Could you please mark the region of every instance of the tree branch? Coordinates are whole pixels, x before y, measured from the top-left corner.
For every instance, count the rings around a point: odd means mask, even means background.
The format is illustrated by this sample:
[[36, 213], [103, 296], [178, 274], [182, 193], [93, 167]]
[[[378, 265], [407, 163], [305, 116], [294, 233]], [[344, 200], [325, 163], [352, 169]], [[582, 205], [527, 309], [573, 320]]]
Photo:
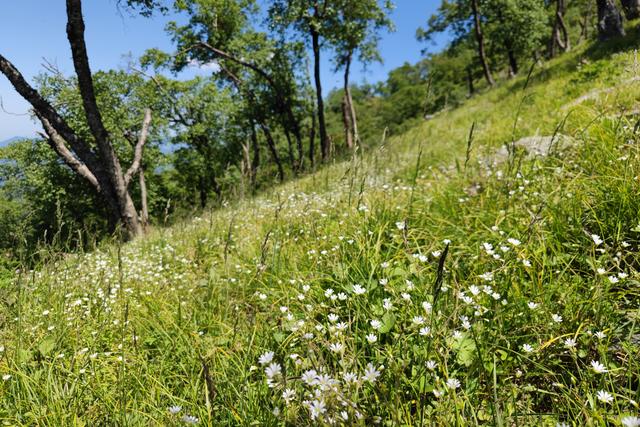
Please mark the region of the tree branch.
[[46, 135], [41, 133], [40, 134], [48, 143], [51, 147], [64, 161], [69, 167], [85, 179], [99, 192], [101, 191], [100, 185], [94, 174], [89, 169], [86, 165], [76, 158], [70, 150], [66, 146], [64, 140], [47, 119], [37, 111], [34, 112], [41, 122], [46, 133]]
[[[193, 125], [184, 115], [180, 110], [178, 106], [179, 104], [179, 100], [163, 86], [156, 76], [147, 73], [140, 69], [131, 66], [130, 69], [135, 72], [143, 76], [148, 78], [155, 84], [159, 91], [166, 95], [172, 102], [171, 107], [178, 119], [177, 122], [188, 127]], [[176, 122], [176, 120], [173, 121]]]
[[108, 140], [108, 133], [104, 126], [97, 104], [84, 36], [85, 27], [82, 12], [81, 0], [66, 0], [68, 22], [67, 23], [67, 37], [71, 47], [74, 66], [78, 79], [78, 84], [88, 124], [99, 148]]
[[254, 64], [240, 59], [205, 42], [199, 41], [196, 45], [202, 47], [223, 58], [234, 62], [238, 64], [248, 68], [254, 71], [265, 79], [274, 90], [277, 90], [277, 86], [275, 82], [268, 73], [261, 68]]
[[50, 125], [71, 147], [80, 160], [88, 167], [94, 171], [99, 167], [95, 155], [84, 141], [80, 140], [75, 133], [66, 122], [51, 105], [48, 101], [43, 98], [24, 78], [11, 62], [0, 54], [0, 70], [10, 82], [15, 89], [24, 99], [30, 103], [36, 113], [41, 117], [45, 118]]
[[133, 176], [137, 173], [140, 168], [141, 163], [143, 154], [144, 146], [145, 146], [152, 117], [151, 116], [151, 110], [149, 108], [145, 109], [145, 110], [141, 133], [140, 134], [136, 145], [134, 151], [134, 158], [133, 162], [130, 167], [127, 171], [124, 177], [125, 186], [128, 186]]

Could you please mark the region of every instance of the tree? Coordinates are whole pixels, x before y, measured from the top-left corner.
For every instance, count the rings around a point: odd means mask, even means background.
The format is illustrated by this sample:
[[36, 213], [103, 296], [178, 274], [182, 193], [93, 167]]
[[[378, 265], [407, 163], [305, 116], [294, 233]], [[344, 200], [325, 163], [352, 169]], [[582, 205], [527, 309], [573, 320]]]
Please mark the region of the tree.
[[519, 63], [522, 57], [532, 57], [541, 44], [547, 30], [547, 17], [542, 0], [487, 0], [484, 8], [487, 20], [490, 24], [486, 26], [488, 37], [494, 46], [496, 53], [501, 51], [506, 54], [510, 75], [513, 76], [519, 73]]
[[490, 70], [485, 50], [484, 35], [482, 30], [478, 0], [471, 0], [472, 11], [474, 22], [474, 31], [478, 46], [478, 56], [482, 66], [485, 78], [487, 82], [492, 87], [495, 83]]
[[614, 1], [615, 0], [596, 0], [598, 23], [597, 23], [599, 39], [604, 41], [613, 38], [626, 35], [624, 29], [622, 22], [622, 17]]
[[[256, 83], [250, 88], [245, 88], [255, 92], [256, 88], [270, 93], [273, 101], [272, 109], [282, 126], [290, 146], [289, 136], [293, 134], [299, 154], [298, 164], [291, 164], [295, 171], [303, 166], [302, 147], [302, 139], [299, 121], [294, 112], [296, 89], [292, 71], [301, 59], [299, 46], [270, 39], [266, 33], [253, 30], [248, 23], [249, 19], [254, 16], [256, 10], [254, 0], [234, 2], [214, 0], [189, 0], [188, 4], [192, 3], [190, 25], [177, 28], [174, 39], [178, 40], [178, 49], [187, 47], [179, 39], [194, 38], [198, 41], [189, 51], [191, 58], [206, 63], [213, 60], [226, 63], [223, 70], [229, 70], [244, 81], [252, 80]], [[234, 30], [220, 36], [219, 28], [221, 20], [227, 20], [236, 15]], [[235, 85], [235, 81], [228, 73], [224, 72], [230, 82]]]
[[621, 0], [622, 8], [624, 12], [627, 19], [632, 20], [640, 18], [640, 0]]
[[[20, 95], [31, 104], [34, 112], [42, 124], [51, 147], [66, 164], [93, 186], [108, 207], [110, 220], [113, 227], [122, 223], [125, 233], [125, 238], [130, 239], [140, 234], [142, 230], [134, 204], [129, 191], [130, 182], [139, 169], [146, 138], [140, 138], [135, 151], [136, 155], [128, 169], [124, 171], [114, 149], [97, 104], [84, 36], [85, 27], [82, 12], [81, 0], [67, 0], [67, 37], [69, 42], [86, 120], [91, 136], [91, 140], [81, 138], [52, 105], [24, 79], [22, 75], [9, 60], [0, 55], [0, 70]], [[148, 121], [144, 121], [143, 129], [149, 126]]]
[[336, 52], [335, 58], [336, 70], [344, 69], [342, 112], [346, 144], [349, 149], [353, 149], [359, 138], [358, 135], [357, 118], [349, 83], [350, 71], [354, 55], [358, 52], [358, 60], [365, 66], [372, 62], [382, 60], [379, 54], [378, 47], [381, 31], [386, 28], [393, 29], [393, 24], [388, 17], [389, 12], [393, 9], [393, 4], [387, 0], [382, 4], [377, 0], [363, 0], [355, 2], [344, 0], [337, 5], [336, 20], [331, 31], [328, 31], [330, 41]]
[[[271, 39], [266, 33], [253, 30], [249, 23], [257, 10], [254, 0], [231, 1], [223, 0], [188, 0], [174, 3], [175, 12], [186, 13], [190, 19], [184, 26], [173, 22], [168, 25], [168, 30], [176, 45], [177, 53], [171, 56], [152, 50], [145, 55], [145, 62], [169, 66], [176, 72], [192, 64], [217, 64], [215, 75], [221, 84], [233, 87], [249, 103], [262, 102], [267, 98], [271, 105], [264, 117], [253, 117], [247, 124], [255, 123], [268, 133], [266, 121], [274, 118], [281, 127], [287, 140], [291, 167], [295, 173], [304, 167], [304, 155], [299, 115], [294, 111], [297, 103], [297, 89], [295, 70], [303, 56], [300, 46]], [[258, 111], [248, 108], [247, 112]]]
[[555, 12], [553, 20], [552, 33], [550, 38], [548, 51], [551, 58], [555, 57], [557, 53], [557, 48], [559, 48], [565, 52], [569, 51], [571, 48], [567, 26], [564, 18], [566, 11], [566, 0], [555, 0]]
[[324, 162], [328, 159], [330, 151], [330, 142], [327, 131], [321, 80], [321, 51], [323, 39], [327, 36], [335, 20], [336, 8], [331, 0], [273, 0], [269, 12], [269, 19], [272, 29], [285, 32], [292, 28], [304, 39], [310, 42], [313, 53], [314, 82], [316, 95], [318, 124], [320, 137], [321, 157]]
[[436, 34], [451, 31], [454, 37], [451, 44], [455, 44], [469, 38], [471, 33], [475, 39], [477, 58], [482, 68], [483, 74], [486, 81], [489, 86], [493, 86], [495, 83], [489, 64], [483, 28], [483, 17], [478, 0], [443, 0], [436, 13], [429, 18], [426, 29], [418, 29], [417, 36], [419, 40], [428, 41]]
[[[109, 133], [110, 141], [119, 159], [132, 163], [136, 155], [136, 149], [144, 149], [144, 153], [139, 154], [141, 159], [138, 171], [138, 189], [132, 184], [132, 191], [140, 193], [134, 199], [139, 198], [140, 208], [139, 216], [143, 229], [149, 223], [149, 208], [146, 176], [144, 170], [149, 168], [154, 169], [158, 164], [157, 148], [147, 142], [142, 145], [138, 144], [140, 138], [152, 141], [158, 141], [164, 124], [163, 118], [157, 114], [152, 127], [151, 123], [151, 109], [159, 112], [162, 103], [152, 85], [139, 76], [120, 71], [98, 71], [93, 76], [93, 81], [96, 100], [105, 127]], [[52, 105], [57, 106], [63, 117], [82, 140], [90, 140], [92, 136], [87, 128], [81, 96], [77, 89], [78, 83], [76, 78], [66, 78], [56, 69], [49, 66], [50, 75], [42, 75], [36, 78], [38, 90]], [[140, 117], [147, 126], [140, 127]]]

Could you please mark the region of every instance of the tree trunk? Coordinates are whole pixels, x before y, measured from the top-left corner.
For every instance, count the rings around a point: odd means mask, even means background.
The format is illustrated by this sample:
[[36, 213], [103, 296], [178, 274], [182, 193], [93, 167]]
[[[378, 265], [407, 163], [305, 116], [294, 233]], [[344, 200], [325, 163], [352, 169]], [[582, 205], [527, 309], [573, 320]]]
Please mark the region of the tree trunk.
[[510, 77], [514, 77], [518, 74], [519, 70], [519, 69], [516, 56], [514, 51], [511, 47], [509, 42], [508, 44], [507, 51], [508, 60], [509, 64], [509, 75]]
[[346, 93], [344, 93], [341, 105], [342, 114], [344, 131], [345, 135], [345, 142], [347, 149], [352, 150], [354, 146], [352, 130], [351, 116], [349, 110], [348, 102]]
[[588, 38], [589, 34], [589, 29], [591, 18], [592, 10], [592, 6], [591, 2], [588, 2], [582, 16], [582, 20], [579, 23], [581, 29], [579, 37], [577, 43], [578, 44], [582, 43], [582, 41]]
[[598, 21], [597, 28], [598, 26], [599, 39], [602, 41], [617, 37], [624, 36], [625, 34], [624, 28], [622, 22], [622, 17], [616, 5], [614, 0], [596, 0], [597, 7]]
[[496, 85], [491, 73], [486, 55], [484, 41], [484, 36], [482, 31], [479, 8], [478, 4], [478, 0], [471, 0], [472, 11], [474, 18], [474, 29], [476, 38], [478, 45], [478, 56], [482, 66], [485, 79], [490, 86]]
[[298, 122], [293, 117], [293, 125], [292, 123], [293, 128], [292, 128], [296, 142], [298, 154], [298, 165], [297, 163], [298, 172], [304, 170], [305, 166], [304, 149], [302, 141], [302, 137], [300, 131]]
[[280, 182], [284, 182], [285, 176], [284, 171], [282, 163], [278, 154], [276, 145], [272, 135], [267, 125], [261, 123], [260, 126], [266, 139], [268, 147], [271, 153], [273, 159], [278, 169], [278, 174]]
[[355, 109], [353, 105], [351, 94], [349, 81], [351, 61], [352, 61], [352, 52], [349, 52], [346, 56], [345, 60], [344, 81], [344, 92], [342, 104], [343, 119], [345, 134], [345, 141], [348, 149], [352, 151], [357, 141]]
[[250, 175], [252, 188], [255, 189], [257, 180], [257, 173], [260, 163], [260, 150], [259, 143], [255, 129], [255, 123], [251, 122], [251, 138], [252, 144], [253, 158], [251, 162], [251, 168]]
[[290, 135], [288, 130], [285, 126], [283, 129], [288, 146], [288, 153], [290, 166], [295, 176], [296, 174], [297, 176], [297, 171], [298, 169], [296, 161], [294, 154], [293, 146]]
[[200, 174], [199, 179], [199, 183], [198, 187], [199, 193], [199, 197], [200, 205], [201, 209], [205, 209], [208, 203], [208, 186], [206, 182], [206, 177], [204, 171]]
[[141, 165], [139, 172], [139, 180], [140, 190], [141, 206], [140, 219], [143, 230], [147, 228], [149, 219], [148, 204], [147, 188], [146, 183], [143, 167]]
[[94, 92], [93, 79], [89, 64], [84, 35], [85, 26], [82, 14], [81, 0], [67, 0], [67, 35], [71, 48], [74, 67], [77, 75], [79, 89], [87, 122], [97, 145], [98, 152], [107, 172], [108, 182], [101, 183], [104, 187], [109, 187], [117, 203], [121, 222], [125, 228], [126, 238], [132, 238], [141, 234], [142, 230], [138, 220], [137, 212], [130, 197], [119, 160], [112, 145], [109, 140], [109, 135], [103, 123]]
[[[277, 83], [270, 74], [255, 64], [248, 62], [229, 53], [213, 46], [206, 42], [200, 41], [195, 45], [202, 47], [223, 58], [250, 69], [263, 78], [268, 84], [274, 93], [277, 105], [278, 112], [282, 117], [282, 123], [284, 128], [290, 130], [295, 138], [298, 149], [299, 159], [299, 169], [304, 167], [302, 135], [300, 129], [300, 125], [293, 112], [291, 99], [284, 96]], [[229, 74], [231, 72], [224, 70]]]
[[571, 44], [568, 29], [564, 20], [564, 11], [562, 14], [557, 16], [559, 22], [562, 38], [562, 39], [557, 41], [559, 45], [564, 52], [569, 52], [571, 49]]
[[360, 141], [358, 128], [356, 111], [351, 92], [350, 88], [348, 88], [347, 93], [347, 100], [349, 104], [350, 114], [351, 112], [351, 119], [353, 134], [354, 141], [355, 145], [360, 144]]
[[469, 66], [465, 68], [467, 69], [466, 70], [468, 87], [469, 95], [470, 96], [474, 95], [475, 91], [475, 89], [473, 79], [472, 68], [473, 67]]
[[625, 17], [629, 20], [634, 20], [640, 18], [640, 0], [621, 0], [622, 7], [625, 14]]
[[319, 33], [312, 28], [311, 30], [312, 44], [314, 60], [314, 75], [316, 91], [317, 107], [318, 121], [320, 137], [321, 158], [323, 162], [328, 159], [330, 147], [326, 128], [326, 124], [324, 110], [324, 105], [322, 93], [320, 65], [320, 56]]
[[316, 126], [316, 114], [314, 109], [311, 116], [311, 121], [312, 119], [309, 135], [309, 158], [312, 169], [315, 167], [315, 148]]
[[557, 49], [558, 47], [566, 52], [570, 50], [570, 41], [566, 25], [564, 21], [564, 17], [566, 10], [565, 0], [556, 0], [556, 10], [552, 33], [549, 43], [549, 57], [552, 58], [556, 56], [558, 52]]

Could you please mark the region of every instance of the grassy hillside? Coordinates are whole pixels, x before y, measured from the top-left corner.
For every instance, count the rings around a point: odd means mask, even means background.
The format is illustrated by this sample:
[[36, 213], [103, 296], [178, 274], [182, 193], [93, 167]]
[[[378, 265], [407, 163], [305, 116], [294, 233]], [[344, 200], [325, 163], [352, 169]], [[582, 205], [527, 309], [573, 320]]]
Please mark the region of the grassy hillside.
[[[608, 56], [587, 46], [507, 83], [346, 162], [336, 164], [261, 197], [240, 202], [168, 229], [156, 229], [146, 238], [124, 246], [108, 245], [93, 254], [51, 255], [51, 260], [36, 271], [23, 271], [0, 286], [0, 417], [6, 425], [305, 425], [309, 424], [362, 425], [620, 425], [639, 415], [640, 333], [638, 254], [640, 231], [639, 155], [637, 58], [628, 50]], [[555, 136], [543, 156], [531, 156], [515, 141], [532, 136]]]

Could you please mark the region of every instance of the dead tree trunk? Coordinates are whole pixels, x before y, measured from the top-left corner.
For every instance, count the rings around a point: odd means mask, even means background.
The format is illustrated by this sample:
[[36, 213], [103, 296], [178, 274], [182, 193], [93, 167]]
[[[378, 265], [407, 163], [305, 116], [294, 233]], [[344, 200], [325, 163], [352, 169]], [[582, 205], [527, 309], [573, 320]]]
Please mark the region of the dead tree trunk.
[[476, 39], [478, 46], [478, 56], [482, 66], [484, 75], [487, 82], [490, 86], [495, 85], [495, 81], [490, 70], [485, 50], [484, 40], [484, 36], [482, 30], [478, 0], [472, 0], [471, 3], [474, 20], [474, 30]]
[[599, 39], [602, 41], [617, 37], [624, 36], [625, 32], [622, 22], [622, 16], [616, 5], [614, 0], [596, 0], [598, 17], [598, 21], [597, 28], [598, 26]]
[[7, 59], [0, 55], [0, 70], [20, 95], [31, 104], [34, 112], [42, 123], [48, 143], [70, 168], [87, 180], [102, 197], [110, 213], [109, 224], [122, 224], [125, 239], [131, 239], [141, 234], [142, 230], [138, 215], [128, 189], [131, 179], [139, 171], [144, 144], [136, 147], [134, 161], [127, 171], [123, 172], [120, 162], [110, 141], [110, 136], [103, 123], [97, 104], [84, 36], [84, 24], [81, 0], [67, 0], [67, 36], [71, 49], [75, 72], [86, 118], [96, 149], [88, 141], [81, 139], [78, 135], [49, 103], [32, 87], [26, 81], [20, 72]]

